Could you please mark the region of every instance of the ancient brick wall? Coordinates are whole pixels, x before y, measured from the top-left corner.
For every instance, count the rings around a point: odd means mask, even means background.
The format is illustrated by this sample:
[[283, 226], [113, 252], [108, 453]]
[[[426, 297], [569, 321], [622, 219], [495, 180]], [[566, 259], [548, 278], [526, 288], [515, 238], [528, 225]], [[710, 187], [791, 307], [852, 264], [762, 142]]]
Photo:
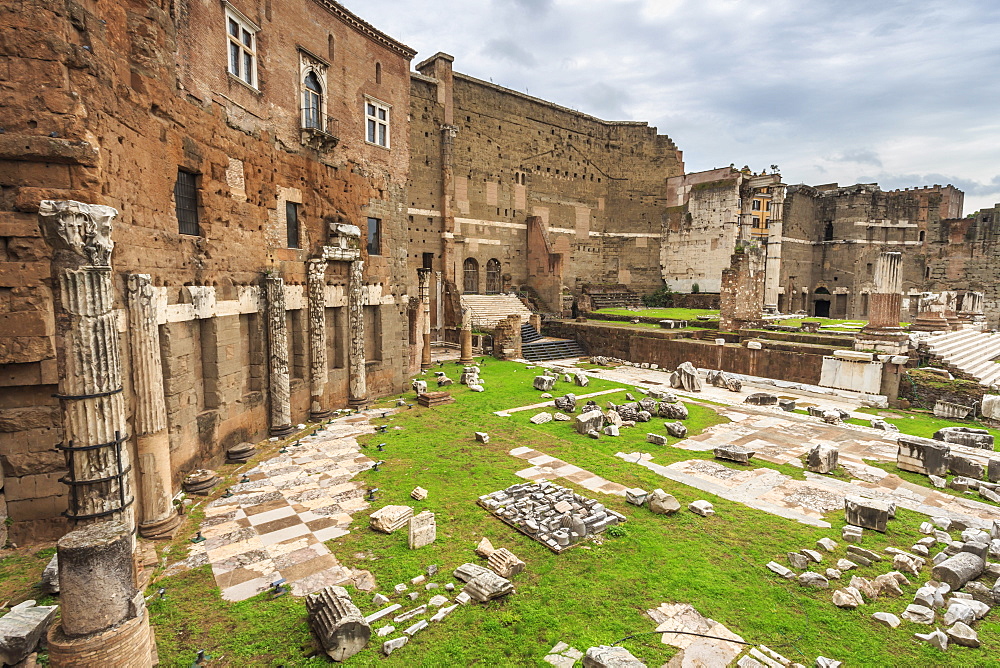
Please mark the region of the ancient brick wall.
[[764, 324], [762, 316], [764, 300], [766, 251], [756, 244], [737, 246], [736, 252], [731, 256], [730, 266], [722, 272], [719, 330], [724, 331], [737, 331], [741, 329], [758, 327]]
[[[115, 206], [113, 267], [117, 308], [124, 309], [124, 277], [132, 272], [150, 273], [161, 308], [160, 339], [175, 485], [190, 468], [221, 463], [226, 446], [265, 435], [268, 427], [266, 353], [260, 286], [264, 271], [284, 277], [288, 312], [292, 418], [296, 423], [308, 417], [309, 399], [305, 260], [322, 254], [332, 222], [354, 224], [362, 228], [361, 257], [365, 262], [363, 299], [378, 313], [378, 357], [367, 361], [370, 395], [398, 391], [413, 367], [406, 330], [408, 291], [406, 192], [409, 163], [409, 50], [346, 12], [341, 6], [321, 0], [296, 0], [278, 3], [236, 0], [231, 4], [256, 27], [256, 78], [252, 87], [227, 72], [225, 4], [208, 0], [52, 2], [26, 0], [0, 9], [0, 28], [13, 37], [0, 45], [0, 84], [7, 93], [0, 102], [4, 134], [0, 135], [0, 426], [0, 455], [14, 539], [61, 535], [66, 487], [56, 481], [65, 465], [54, 445], [61, 440], [60, 411], [53, 397], [60, 373], [54, 347], [49, 249], [40, 236], [36, 212], [41, 199], [70, 199]], [[329, 376], [322, 402], [331, 408], [347, 404], [346, 326], [335, 324], [347, 305], [347, 263], [332, 260], [327, 271]], [[198, 234], [180, 234], [173, 195], [179, 168], [196, 174]], [[323, 82], [323, 133], [302, 132], [303, 76], [315, 71]], [[372, 99], [388, 109], [388, 147], [366, 142], [364, 104]], [[369, 255], [364, 239], [370, 218], [380, 219], [380, 247]], [[289, 248], [287, 204], [297, 205], [299, 247]], [[129, 369], [127, 331], [123, 339], [123, 364]]]
[[[564, 284], [577, 292], [583, 283], [624, 283], [643, 293], [662, 285], [658, 268], [665, 179], [682, 172], [681, 155], [672, 141], [644, 123], [605, 121], [451, 71], [451, 58], [441, 53], [420, 65], [412, 79], [411, 122], [412, 149], [410, 203], [411, 270], [424, 261], [424, 253], [435, 253], [432, 267], [464, 292], [466, 259], [474, 260], [479, 269], [479, 278], [471, 277], [468, 291], [486, 292], [485, 269], [491, 259], [500, 263], [504, 287], [528, 283], [526, 217], [538, 215], [554, 250], [563, 254]], [[442, 126], [453, 128], [451, 140]]]
[[1000, 203], [993, 208], [981, 210], [969, 218], [949, 218], [929, 226], [926, 243], [925, 290], [937, 292], [947, 290], [972, 290], [984, 293], [984, 309], [989, 325], [994, 328], [1000, 326]]

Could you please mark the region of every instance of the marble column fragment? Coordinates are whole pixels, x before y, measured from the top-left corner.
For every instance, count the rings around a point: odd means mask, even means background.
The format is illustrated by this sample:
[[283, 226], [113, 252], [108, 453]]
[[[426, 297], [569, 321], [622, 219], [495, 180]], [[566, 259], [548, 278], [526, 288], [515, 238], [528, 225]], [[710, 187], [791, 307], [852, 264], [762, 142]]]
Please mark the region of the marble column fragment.
[[325, 290], [326, 286], [325, 275], [327, 267], [327, 261], [323, 259], [310, 259], [307, 264], [310, 364], [310, 391], [311, 397], [310, 418], [314, 420], [325, 419], [331, 415], [332, 411], [323, 407], [323, 396], [329, 373], [327, 355], [326, 308]]
[[69, 486], [68, 518], [79, 526], [113, 520], [122, 522], [133, 532], [135, 528], [133, 481], [128, 449], [121, 362], [121, 345], [114, 299], [110, 260], [114, 243], [111, 238], [112, 220], [118, 212], [110, 207], [71, 201], [44, 200], [39, 207], [40, 225], [48, 243], [53, 247], [52, 270], [56, 285], [54, 290], [57, 360], [59, 368], [59, 392], [63, 421], [63, 440], [61, 446], [66, 457], [68, 473], [62, 480]]
[[474, 362], [472, 340], [472, 330], [471, 311], [468, 309], [462, 309], [462, 326], [460, 332], [460, 364], [471, 364]]
[[267, 326], [269, 391], [271, 424], [270, 430], [271, 436], [285, 436], [295, 430], [291, 422], [289, 368], [284, 283], [283, 278], [267, 275], [264, 279], [264, 291]]
[[165, 402], [158, 324], [158, 314], [150, 275], [144, 274], [129, 274], [126, 281], [128, 334], [130, 347], [133, 403], [133, 419], [136, 441], [139, 534], [147, 538], [170, 538], [181, 520], [172, 502], [172, 472]]
[[423, 313], [423, 324], [422, 328], [423, 340], [421, 363], [421, 368], [426, 370], [430, 368], [432, 364], [431, 356], [430, 323], [430, 287], [429, 285], [431, 270], [427, 268], [417, 268], [418, 276], [418, 291]]
[[367, 404], [368, 398], [366, 372], [365, 339], [364, 306], [363, 260], [350, 261], [348, 296], [348, 318], [349, 340], [348, 356], [349, 378], [349, 393], [348, 402], [349, 406], [358, 408]]
[[896, 330], [900, 328], [899, 321], [902, 299], [901, 252], [882, 252], [876, 260], [874, 275], [874, 291], [871, 295], [869, 304], [870, 314], [869, 323], [866, 329], [888, 330]]

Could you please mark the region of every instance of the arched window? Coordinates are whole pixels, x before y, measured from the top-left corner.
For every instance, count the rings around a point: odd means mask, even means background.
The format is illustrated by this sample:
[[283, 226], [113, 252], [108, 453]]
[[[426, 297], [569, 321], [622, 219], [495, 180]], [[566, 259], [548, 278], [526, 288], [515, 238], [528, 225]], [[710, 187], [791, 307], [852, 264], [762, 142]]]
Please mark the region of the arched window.
[[303, 127], [323, 130], [322, 115], [322, 105], [323, 91], [319, 78], [314, 71], [310, 71], [306, 76], [304, 80], [303, 96]]
[[925, 240], [925, 231], [919, 231], [919, 240], [920, 242], [924, 242]]
[[488, 260], [486, 267], [486, 294], [499, 294], [502, 288], [501, 277], [501, 264], [496, 258]]
[[479, 269], [478, 262], [472, 258], [467, 258], [464, 262], [464, 288], [463, 292], [467, 294], [476, 294], [479, 290]]

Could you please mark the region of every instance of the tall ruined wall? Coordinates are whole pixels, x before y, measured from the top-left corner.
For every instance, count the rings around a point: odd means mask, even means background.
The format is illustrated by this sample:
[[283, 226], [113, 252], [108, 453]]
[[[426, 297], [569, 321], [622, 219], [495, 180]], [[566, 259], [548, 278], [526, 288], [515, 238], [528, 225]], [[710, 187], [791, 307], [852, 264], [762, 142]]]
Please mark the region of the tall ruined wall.
[[983, 209], [970, 218], [948, 219], [930, 227], [926, 239], [926, 260], [924, 290], [933, 292], [968, 289], [984, 293], [984, 311], [989, 325], [993, 328], [1000, 326], [1000, 203], [990, 209]]
[[[125, 277], [134, 272], [150, 274], [160, 309], [159, 325], [174, 485], [191, 468], [221, 462], [226, 446], [267, 435], [268, 376], [260, 285], [265, 272], [284, 278], [292, 421], [306, 420], [309, 408], [309, 356], [305, 261], [321, 254], [333, 222], [359, 225], [364, 235], [368, 216], [381, 218], [381, 255], [363, 255], [368, 342], [368, 385], [371, 395], [398, 391], [413, 363], [407, 343], [406, 182], [409, 158], [407, 120], [410, 51], [321, 0], [297, 0], [279, 3], [233, 0], [233, 5], [258, 27], [256, 90], [227, 73], [225, 4], [206, 0], [25, 1], [0, 9], [0, 28], [11, 37], [2, 44], [0, 163], [0, 396], [0, 451], [14, 540], [61, 533], [66, 488], [58, 481], [65, 464], [55, 445], [61, 438], [59, 406], [52, 397], [60, 374], [54, 349], [49, 251], [39, 234], [36, 211], [42, 199], [71, 199], [114, 206], [119, 212], [112, 235], [116, 309], [125, 309]], [[330, 261], [326, 276], [329, 373], [322, 400], [328, 408], [346, 405], [348, 389], [346, 316], [348, 263]], [[328, 126], [338, 143], [321, 147], [305, 143], [299, 129], [302, 72], [306, 64], [325, 73], [324, 112], [338, 121]], [[173, 193], [179, 167], [197, 175], [198, 234], [179, 234]], [[365, 142], [363, 107], [367, 95], [392, 108], [389, 149]], [[285, 211], [287, 202], [298, 204], [300, 247], [287, 248]], [[131, 384], [126, 372], [126, 400], [131, 412]], [[129, 370], [128, 345], [123, 346], [123, 364]]]
[[[876, 184], [861, 184], [839, 188], [834, 185], [816, 187], [791, 186], [785, 206], [781, 284], [783, 290], [782, 311], [804, 310], [811, 315], [828, 315], [835, 318], [868, 318], [868, 295], [874, 290], [874, 265], [880, 252], [897, 251], [903, 253], [903, 294], [917, 293], [925, 289], [926, 262], [933, 231], [938, 230], [944, 215], [961, 209], [963, 194], [951, 186], [939, 186], [899, 191], [881, 191]], [[905, 312], [911, 300], [904, 300]]]
[[[485, 268], [491, 258], [500, 261], [505, 286], [524, 284], [528, 279], [526, 262], [527, 216], [539, 216], [553, 246], [570, 248], [563, 266], [565, 286], [577, 291], [583, 283], [623, 283], [642, 293], [663, 285], [658, 270], [665, 180], [682, 172], [681, 155], [672, 141], [644, 123], [604, 121], [451, 71], [449, 57], [439, 54], [417, 68], [422, 73], [413, 77], [411, 108], [413, 148], [410, 206], [414, 244], [430, 249], [442, 243], [441, 234], [451, 234], [441, 219], [454, 216], [453, 235], [442, 242], [453, 244], [453, 252], [441, 250], [441, 270], [464, 290], [463, 263], [472, 257], [480, 268], [478, 291], [486, 291]], [[449, 164], [442, 164], [442, 124], [455, 128]], [[442, 171], [450, 167], [454, 174], [450, 189], [445, 186]], [[422, 262], [422, 254], [410, 251], [410, 264]], [[441, 212], [445, 199], [452, 211]]]

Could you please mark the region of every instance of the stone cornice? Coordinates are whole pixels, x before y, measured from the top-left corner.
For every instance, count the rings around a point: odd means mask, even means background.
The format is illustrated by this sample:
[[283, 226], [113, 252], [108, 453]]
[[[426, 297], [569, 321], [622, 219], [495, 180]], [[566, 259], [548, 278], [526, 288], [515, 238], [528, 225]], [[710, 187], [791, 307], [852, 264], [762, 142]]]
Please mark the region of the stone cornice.
[[318, 4], [354, 29], [377, 43], [402, 56], [409, 61], [418, 53], [414, 49], [390, 37], [348, 10], [341, 4], [332, 0], [313, 0]]

